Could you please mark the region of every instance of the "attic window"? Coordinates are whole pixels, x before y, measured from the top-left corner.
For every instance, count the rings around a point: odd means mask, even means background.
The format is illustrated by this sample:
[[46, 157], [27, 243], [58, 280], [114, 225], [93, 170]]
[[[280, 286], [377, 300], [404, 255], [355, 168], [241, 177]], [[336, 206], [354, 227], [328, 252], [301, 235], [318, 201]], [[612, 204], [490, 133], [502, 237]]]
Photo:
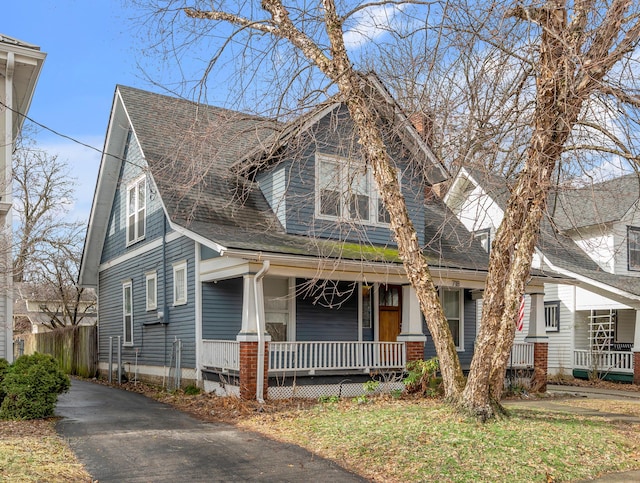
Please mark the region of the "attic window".
[[628, 235], [627, 239], [628, 253], [628, 271], [640, 271], [640, 228], [628, 226]]
[[478, 230], [473, 233], [474, 238], [478, 240], [485, 251], [488, 253], [490, 252], [491, 239], [490, 238], [490, 228], [486, 228], [488, 229]]
[[127, 188], [127, 245], [132, 244], [144, 238], [145, 236], [146, 212], [146, 177], [143, 176], [131, 184]]
[[316, 216], [320, 218], [350, 220], [371, 224], [389, 224], [389, 216], [375, 187], [375, 183], [369, 169], [363, 163], [317, 154], [316, 159]]

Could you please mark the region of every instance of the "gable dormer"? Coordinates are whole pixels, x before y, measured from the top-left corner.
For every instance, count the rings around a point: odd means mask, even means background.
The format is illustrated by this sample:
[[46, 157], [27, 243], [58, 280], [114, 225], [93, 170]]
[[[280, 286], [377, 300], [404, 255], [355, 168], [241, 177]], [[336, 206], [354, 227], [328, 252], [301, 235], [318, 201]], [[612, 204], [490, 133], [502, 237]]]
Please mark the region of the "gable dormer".
[[444, 202], [463, 224], [480, 242], [484, 248], [488, 252], [496, 230], [500, 224], [505, 213], [499, 203], [500, 197], [504, 197], [504, 185], [500, 186], [499, 183], [487, 181], [482, 184], [478, 179], [479, 175], [463, 167], [459, 171], [444, 198]]

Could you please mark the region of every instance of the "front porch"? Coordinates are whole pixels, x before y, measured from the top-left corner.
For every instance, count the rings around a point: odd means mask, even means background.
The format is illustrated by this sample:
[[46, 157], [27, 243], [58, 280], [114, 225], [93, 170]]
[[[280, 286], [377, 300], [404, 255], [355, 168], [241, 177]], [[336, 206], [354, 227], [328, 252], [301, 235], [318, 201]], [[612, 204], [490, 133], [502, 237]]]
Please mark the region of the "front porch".
[[606, 380], [633, 383], [634, 375], [634, 353], [630, 350], [620, 351], [604, 351], [582, 350], [574, 350], [573, 376], [582, 379], [588, 379], [594, 376]]
[[573, 376], [585, 379], [593, 378], [630, 383], [640, 383], [640, 328], [640, 311], [619, 305], [614, 308], [597, 307], [590, 310], [579, 310], [576, 314], [577, 321], [575, 331], [576, 339], [573, 354]]
[[[362, 382], [377, 376], [385, 386], [382, 390], [403, 389], [402, 382], [408, 360], [408, 346], [413, 342], [315, 341], [296, 341], [292, 342], [265, 342], [265, 363], [267, 368], [268, 396], [273, 399], [288, 397], [316, 397], [336, 394], [336, 390], [342, 394], [357, 395], [363, 393]], [[241, 342], [224, 340], [203, 340], [200, 364], [202, 371], [225, 376], [225, 393], [238, 393], [239, 389], [230, 390], [227, 386], [239, 386], [239, 379], [241, 360], [240, 350]], [[514, 344], [508, 367], [515, 370], [534, 368], [534, 345], [529, 343]]]

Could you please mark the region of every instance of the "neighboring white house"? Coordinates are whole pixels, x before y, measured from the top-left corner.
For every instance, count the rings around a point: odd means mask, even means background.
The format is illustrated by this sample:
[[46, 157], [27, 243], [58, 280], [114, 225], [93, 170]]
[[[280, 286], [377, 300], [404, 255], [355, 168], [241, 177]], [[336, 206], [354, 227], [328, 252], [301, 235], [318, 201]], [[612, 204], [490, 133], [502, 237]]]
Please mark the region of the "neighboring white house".
[[12, 195], [11, 181], [12, 157], [15, 143], [29, 108], [33, 94], [46, 54], [37, 46], [0, 34], [0, 207], [0, 224], [6, 237], [0, 244], [0, 273], [4, 274], [0, 282], [0, 357], [11, 361], [13, 357], [12, 343], [13, 311], [12, 275], [11, 270], [12, 262], [10, 242], [12, 222], [11, 217]]
[[[583, 187], [559, 191], [550, 197], [547, 215], [543, 221], [532, 267], [539, 270], [549, 270], [575, 280], [574, 284], [544, 285], [545, 330], [549, 346], [548, 362], [550, 374], [571, 374], [582, 377], [595, 370], [612, 379], [640, 381], [640, 265], [640, 213], [638, 206], [640, 191], [640, 178], [634, 174]], [[505, 180], [463, 167], [457, 175], [443, 200], [461, 221], [488, 249], [502, 219], [509, 191]], [[525, 342], [528, 332], [528, 321], [525, 315], [524, 329], [516, 334], [516, 343]]]

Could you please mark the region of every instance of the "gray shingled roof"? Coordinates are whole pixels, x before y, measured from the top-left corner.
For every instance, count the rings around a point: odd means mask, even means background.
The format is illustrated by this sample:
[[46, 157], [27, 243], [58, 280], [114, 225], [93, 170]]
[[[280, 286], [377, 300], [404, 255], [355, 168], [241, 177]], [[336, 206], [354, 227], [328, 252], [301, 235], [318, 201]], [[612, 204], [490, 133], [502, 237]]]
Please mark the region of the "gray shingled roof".
[[[574, 220], [569, 224], [569, 218], [560, 214], [560, 210], [556, 210], [552, 222], [549, 215], [553, 210], [552, 204], [542, 221], [537, 248], [554, 266], [635, 295], [640, 295], [640, 278], [613, 274], [604, 271], [569, 237], [554, 227], [563, 228], [574, 228]], [[563, 191], [559, 198], [563, 205], [570, 208], [566, 213], [571, 213], [571, 217], [580, 220], [583, 215], [585, 220], [575, 223], [580, 226], [586, 226], [596, 223], [603, 223], [618, 220], [623, 216], [638, 198], [639, 179], [637, 175], [630, 175], [574, 191]], [[509, 194], [509, 184], [504, 178], [491, 174], [486, 174], [474, 169], [471, 173], [474, 178], [501, 208], [505, 209]], [[613, 194], [618, 192], [619, 196]]]
[[640, 195], [640, 177], [635, 173], [576, 189], [563, 189], [550, 198], [550, 206], [549, 210], [553, 215], [554, 223], [562, 230], [568, 230], [600, 224], [605, 224], [621, 220], [639, 199]]
[[[287, 234], [282, 227], [257, 186], [238, 176], [232, 167], [249, 153], [255, 153], [262, 148], [269, 153], [269, 144], [282, 132], [292, 133], [292, 127], [272, 120], [214, 107], [122, 86], [117, 86], [150, 170], [172, 222], [227, 248], [296, 255], [339, 257], [345, 259], [399, 262], [396, 250], [383, 247], [370, 247]], [[426, 207], [428, 243], [425, 252], [430, 262], [436, 266], [451, 268], [486, 269], [487, 254], [439, 200], [433, 200]]]

